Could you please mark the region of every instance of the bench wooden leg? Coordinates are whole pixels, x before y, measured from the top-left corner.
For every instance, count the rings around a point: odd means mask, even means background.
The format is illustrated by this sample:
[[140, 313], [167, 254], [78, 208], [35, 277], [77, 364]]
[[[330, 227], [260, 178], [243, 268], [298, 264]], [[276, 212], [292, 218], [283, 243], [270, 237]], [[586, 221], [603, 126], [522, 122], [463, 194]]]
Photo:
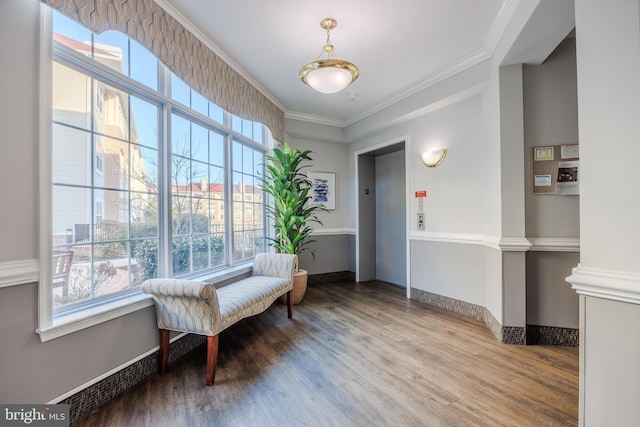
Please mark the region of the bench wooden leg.
[[218, 350], [218, 335], [213, 336], [207, 336], [207, 358], [206, 381], [206, 385], [211, 387], [214, 383], [217, 364]]
[[288, 291], [286, 295], [287, 304], [287, 308], [288, 318], [291, 319], [292, 317], [292, 291]]
[[166, 372], [168, 363], [169, 349], [169, 342], [170, 334], [169, 330], [163, 329], [159, 329], [159, 355], [158, 372], [161, 376]]

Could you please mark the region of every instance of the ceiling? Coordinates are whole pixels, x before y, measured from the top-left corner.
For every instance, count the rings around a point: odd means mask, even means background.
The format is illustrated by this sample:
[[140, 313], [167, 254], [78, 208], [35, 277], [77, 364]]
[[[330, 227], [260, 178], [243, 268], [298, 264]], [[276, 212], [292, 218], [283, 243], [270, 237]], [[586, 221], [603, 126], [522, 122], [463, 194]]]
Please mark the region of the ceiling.
[[[312, 2], [289, 0], [207, 0], [155, 0], [284, 111], [286, 117], [339, 126], [346, 126], [412, 94], [465, 67], [487, 58], [491, 53], [503, 31], [509, 14], [517, 0], [385, 0], [373, 2], [369, 0], [327, 0]], [[341, 92], [329, 95], [318, 93], [299, 81], [298, 70], [319, 55], [326, 40], [326, 33], [320, 26], [320, 20], [327, 17], [335, 18], [339, 24], [331, 33], [331, 41], [339, 57], [355, 64], [361, 70], [358, 80]]]

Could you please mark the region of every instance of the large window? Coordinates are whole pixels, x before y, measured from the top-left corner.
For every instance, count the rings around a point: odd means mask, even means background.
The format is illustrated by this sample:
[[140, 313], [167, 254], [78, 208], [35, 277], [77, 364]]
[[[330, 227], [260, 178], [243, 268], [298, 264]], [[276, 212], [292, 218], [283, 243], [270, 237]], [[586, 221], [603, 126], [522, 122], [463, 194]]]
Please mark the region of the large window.
[[52, 38], [52, 62], [51, 222], [51, 301], [53, 317], [134, 293], [145, 279], [157, 277], [206, 277], [249, 260], [257, 253], [265, 250], [265, 226], [262, 192], [257, 188], [268, 133], [262, 125], [231, 115], [206, 99], [162, 66], [155, 57], [135, 41], [116, 31], [94, 34], [54, 11]]
[[259, 179], [258, 172], [263, 161], [263, 155], [262, 151], [243, 144], [239, 140], [234, 140], [232, 153], [233, 163], [233, 208], [234, 249], [233, 256], [235, 261], [251, 257], [258, 252], [263, 252], [265, 243], [264, 224], [263, 193], [258, 189]]

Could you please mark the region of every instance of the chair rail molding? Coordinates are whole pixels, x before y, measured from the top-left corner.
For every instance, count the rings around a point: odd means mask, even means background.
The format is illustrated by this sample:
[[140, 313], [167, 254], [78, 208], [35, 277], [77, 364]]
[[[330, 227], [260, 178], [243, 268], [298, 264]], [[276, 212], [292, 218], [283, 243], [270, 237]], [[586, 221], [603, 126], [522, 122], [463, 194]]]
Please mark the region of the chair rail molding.
[[530, 249], [532, 251], [563, 252], [580, 252], [580, 238], [564, 238], [532, 237], [528, 238], [532, 245]]
[[532, 245], [528, 239], [523, 237], [501, 237], [498, 243], [499, 248], [504, 252], [525, 252], [529, 250]]
[[5, 262], [0, 262], [0, 288], [13, 286], [37, 282], [39, 281], [39, 261], [34, 259], [30, 260], [13, 261]]
[[313, 230], [311, 234], [315, 236], [326, 235], [356, 235], [356, 228], [318, 228]]
[[572, 270], [572, 274], [565, 279], [578, 294], [612, 300], [636, 304], [640, 304], [640, 273], [609, 270], [585, 267], [579, 265]]
[[409, 236], [410, 240], [435, 242], [485, 246], [505, 252], [523, 252], [529, 250], [531, 244], [528, 239], [521, 237], [499, 237], [480, 234], [449, 233], [431, 232], [424, 232], [412, 231]]
[[491, 237], [479, 234], [449, 233], [412, 231], [409, 236], [410, 240], [424, 241], [448, 243], [475, 245], [495, 246], [496, 239], [492, 239]]

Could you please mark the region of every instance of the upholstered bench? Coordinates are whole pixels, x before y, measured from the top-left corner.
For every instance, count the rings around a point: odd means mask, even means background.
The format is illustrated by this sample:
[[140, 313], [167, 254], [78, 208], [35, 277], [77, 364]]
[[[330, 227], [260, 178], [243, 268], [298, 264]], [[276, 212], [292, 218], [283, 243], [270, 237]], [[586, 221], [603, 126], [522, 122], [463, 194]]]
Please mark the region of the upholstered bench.
[[286, 294], [288, 317], [292, 318], [291, 292], [293, 285], [293, 274], [297, 259], [296, 255], [282, 254], [257, 254], [254, 259], [252, 275], [228, 285], [217, 288], [211, 284], [189, 280], [165, 279], [149, 279], [142, 284], [142, 291], [151, 295], [155, 302], [159, 332], [160, 352], [158, 371], [161, 375], [167, 370], [169, 350], [169, 335], [171, 330], [185, 332], [207, 336], [207, 358], [206, 385], [214, 385], [218, 351], [218, 334], [240, 320], [263, 312], [279, 297]]

